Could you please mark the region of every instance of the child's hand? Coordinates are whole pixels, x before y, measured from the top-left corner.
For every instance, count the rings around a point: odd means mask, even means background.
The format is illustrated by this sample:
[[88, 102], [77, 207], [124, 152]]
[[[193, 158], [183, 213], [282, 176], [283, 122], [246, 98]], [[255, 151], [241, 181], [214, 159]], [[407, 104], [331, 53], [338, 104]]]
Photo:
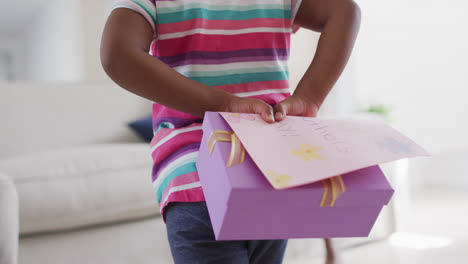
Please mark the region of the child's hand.
[[262, 117], [265, 122], [272, 123], [274, 122], [273, 109], [270, 105], [261, 100], [257, 99], [249, 98], [244, 98], [233, 96], [226, 106], [224, 108], [224, 112], [245, 113], [251, 113], [258, 114]]
[[297, 116], [316, 117], [319, 107], [314, 101], [306, 97], [298, 95], [292, 95], [292, 96], [275, 105], [274, 110], [274, 116], [276, 121], [282, 121], [285, 117], [287, 115], [293, 116]]

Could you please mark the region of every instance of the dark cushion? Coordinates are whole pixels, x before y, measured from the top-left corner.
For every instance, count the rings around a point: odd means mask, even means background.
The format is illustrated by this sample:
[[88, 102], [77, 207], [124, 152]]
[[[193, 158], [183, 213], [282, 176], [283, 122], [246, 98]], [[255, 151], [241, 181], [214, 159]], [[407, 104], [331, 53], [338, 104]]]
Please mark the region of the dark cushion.
[[151, 142], [153, 135], [152, 116], [149, 116], [144, 118], [128, 123], [129, 127], [130, 127], [146, 142]]

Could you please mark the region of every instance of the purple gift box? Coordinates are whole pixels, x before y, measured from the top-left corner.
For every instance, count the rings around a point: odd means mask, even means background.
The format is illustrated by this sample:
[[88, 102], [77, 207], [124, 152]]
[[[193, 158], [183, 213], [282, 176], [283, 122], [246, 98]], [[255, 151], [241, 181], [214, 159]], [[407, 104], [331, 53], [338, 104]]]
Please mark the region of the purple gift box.
[[231, 151], [231, 142], [217, 142], [210, 156], [208, 148], [208, 140], [214, 130], [232, 131], [228, 124], [219, 113], [207, 112], [204, 119], [203, 128], [203, 137], [196, 165], [198, 170], [216, 240], [246, 240], [306, 238], [359, 237], [364, 237], [368, 236], [381, 210], [390, 200], [394, 191], [378, 166], [372, 166], [342, 175], [346, 190], [336, 201], [332, 207], [320, 207], [325, 187], [319, 182], [293, 188], [281, 190], [274, 189], [246, 152], [243, 163], [230, 167], [226, 167]]

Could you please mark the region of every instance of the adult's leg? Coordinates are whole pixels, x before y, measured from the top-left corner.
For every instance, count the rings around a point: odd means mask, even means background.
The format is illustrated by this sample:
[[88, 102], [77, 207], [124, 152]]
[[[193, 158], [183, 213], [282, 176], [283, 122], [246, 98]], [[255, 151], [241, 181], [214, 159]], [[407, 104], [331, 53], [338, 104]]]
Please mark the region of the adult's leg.
[[249, 259], [246, 241], [217, 241], [216, 242], [205, 202], [185, 202], [181, 203], [171, 203], [165, 209], [166, 224], [171, 251], [175, 264], [201, 264], [216, 263], [249, 264]]

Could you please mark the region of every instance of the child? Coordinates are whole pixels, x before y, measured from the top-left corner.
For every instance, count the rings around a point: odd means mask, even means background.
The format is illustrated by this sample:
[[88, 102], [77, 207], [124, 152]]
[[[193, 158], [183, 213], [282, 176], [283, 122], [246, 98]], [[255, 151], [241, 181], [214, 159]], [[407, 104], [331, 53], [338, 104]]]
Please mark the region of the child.
[[[153, 119], [154, 137], [151, 143], [151, 149], [154, 162], [152, 179], [162, 215], [167, 224], [168, 238], [175, 263], [281, 263], [286, 246], [286, 240], [259, 241], [215, 241], [195, 164], [202, 134], [201, 125], [205, 111], [258, 113], [267, 122], [281, 121], [286, 115], [305, 116], [316, 116], [317, 111], [344, 68], [354, 44], [360, 21], [359, 7], [351, 0], [122, 0], [116, 2], [105, 28], [102, 41], [101, 58], [104, 69], [113, 80], [122, 87], [153, 102]], [[321, 32], [315, 57], [292, 96], [289, 91], [288, 76], [289, 41], [293, 28], [302, 27]], [[334, 254], [330, 250], [327, 255], [327, 263], [334, 263]], [[327, 239], [327, 249], [332, 249]]]

